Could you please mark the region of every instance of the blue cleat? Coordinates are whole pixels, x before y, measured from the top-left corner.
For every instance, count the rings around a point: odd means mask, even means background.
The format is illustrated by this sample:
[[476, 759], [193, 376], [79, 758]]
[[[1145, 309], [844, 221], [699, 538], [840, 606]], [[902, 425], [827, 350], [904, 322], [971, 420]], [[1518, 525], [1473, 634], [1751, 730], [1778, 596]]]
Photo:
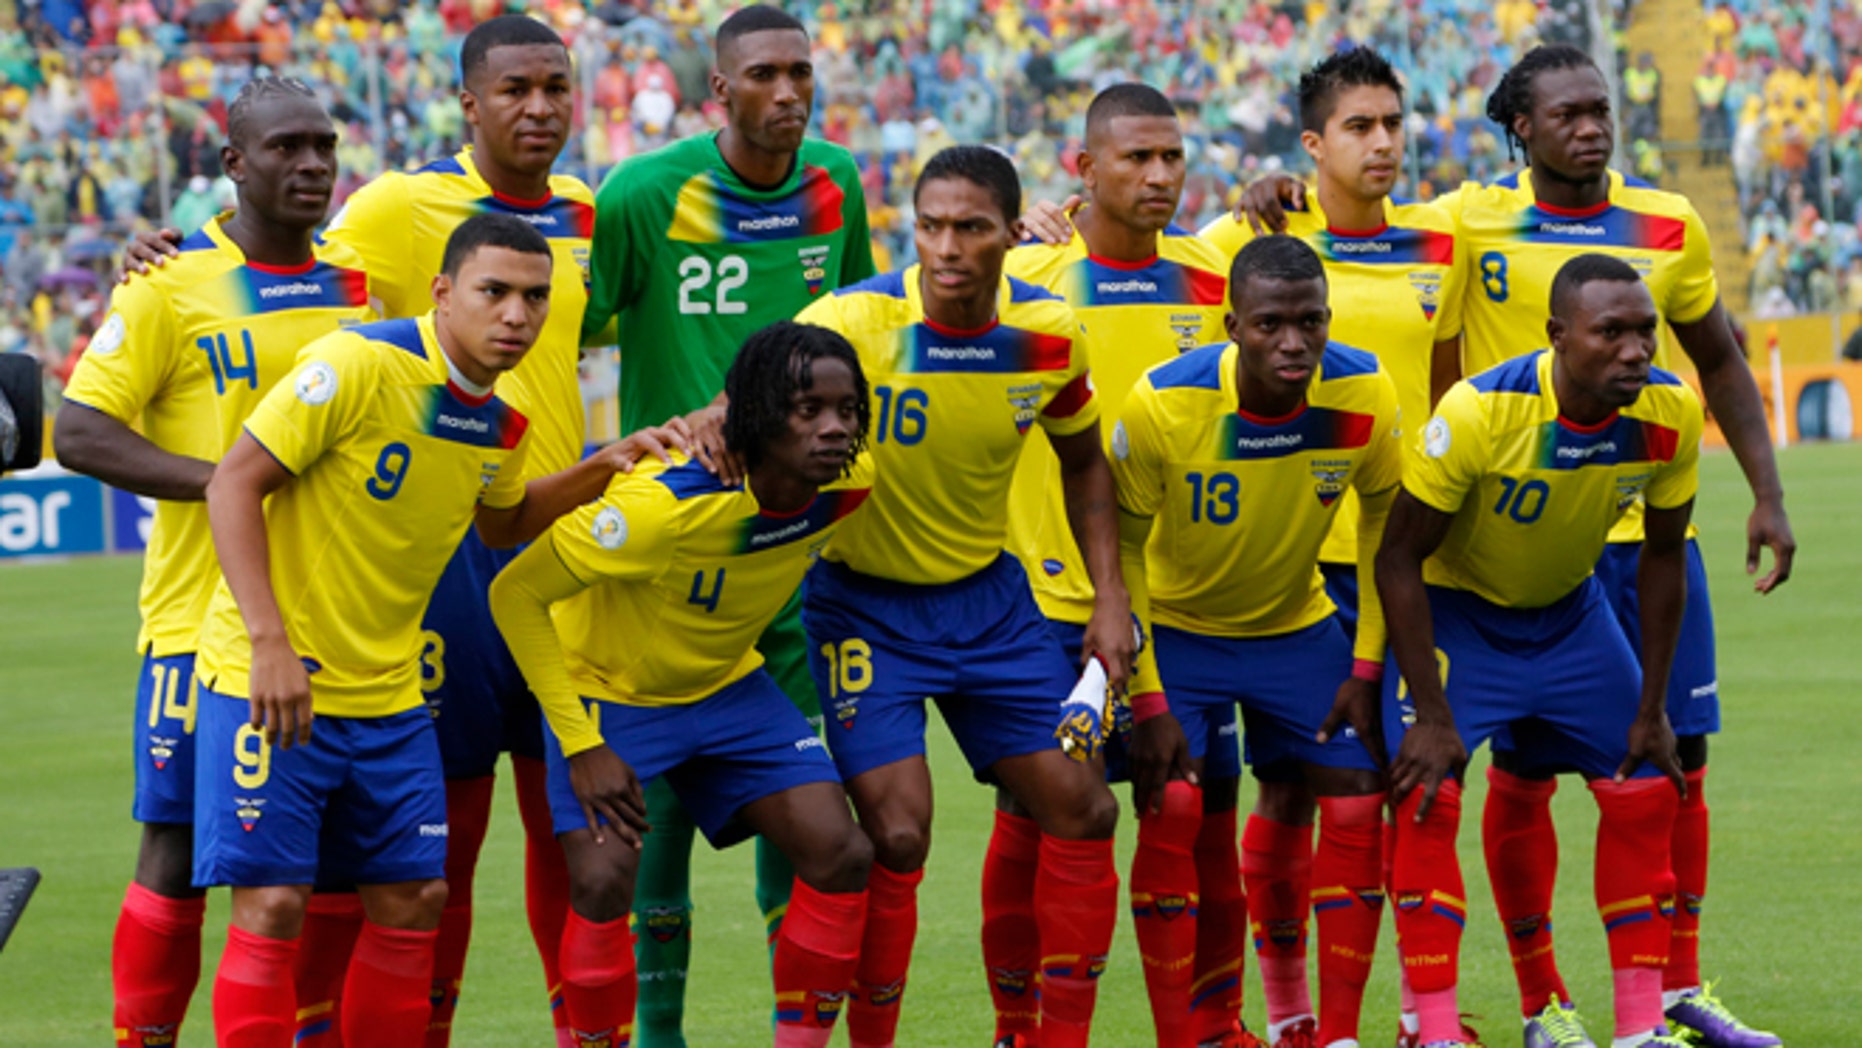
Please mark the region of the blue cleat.
[[1753, 1029], [1733, 1015], [1712, 992], [1713, 984], [1709, 983], [1706, 987], [1688, 993], [1665, 1010], [1666, 1020], [1686, 1039], [1681, 1042], [1700, 1048], [1782, 1048], [1783, 1040], [1770, 1032]]

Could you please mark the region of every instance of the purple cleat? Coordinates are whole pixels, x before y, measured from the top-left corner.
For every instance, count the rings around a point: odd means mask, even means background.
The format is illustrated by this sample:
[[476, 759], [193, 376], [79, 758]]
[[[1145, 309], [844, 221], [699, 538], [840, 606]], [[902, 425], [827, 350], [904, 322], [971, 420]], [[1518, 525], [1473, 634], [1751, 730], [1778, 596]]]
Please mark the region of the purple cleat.
[[1751, 1028], [1732, 1014], [1719, 999], [1712, 994], [1712, 983], [1705, 988], [1687, 993], [1664, 1011], [1666, 1019], [1687, 1042], [1702, 1048], [1782, 1048], [1783, 1040], [1772, 1033]]

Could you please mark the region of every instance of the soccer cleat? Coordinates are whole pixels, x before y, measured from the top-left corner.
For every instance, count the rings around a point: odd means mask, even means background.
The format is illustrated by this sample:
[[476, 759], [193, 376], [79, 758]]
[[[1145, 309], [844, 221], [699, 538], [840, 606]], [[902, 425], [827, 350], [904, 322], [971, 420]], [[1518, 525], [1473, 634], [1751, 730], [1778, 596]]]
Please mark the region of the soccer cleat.
[[[1432, 1042], [1432, 1044], [1444, 1043], [1465, 1048], [1482, 1048], [1479, 1034], [1467, 1021], [1468, 1016], [1464, 1012], [1458, 1041], [1446, 1042]], [[1406, 1032], [1400, 1025], [1394, 1048], [1431, 1048], [1421, 1042], [1418, 1033]]]
[[1586, 1032], [1575, 1008], [1561, 1001], [1555, 995], [1541, 1012], [1525, 1020], [1523, 1039], [1525, 1048], [1598, 1048]]
[[1664, 1028], [1658, 1027], [1652, 1037], [1642, 1043], [1637, 1048], [1694, 1048], [1694, 1043], [1683, 1037], [1669, 1032]]
[[1266, 1042], [1248, 1030], [1244, 1024], [1237, 1020], [1233, 1028], [1220, 1038], [1199, 1043], [1198, 1048], [1269, 1048]]
[[1283, 1030], [1280, 1035], [1273, 1043], [1272, 1048], [1317, 1048], [1317, 1024], [1316, 1019], [1309, 1017], [1297, 1022]]
[[1713, 984], [1709, 983], [1706, 987], [1688, 993], [1665, 1010], [1665, 1017], [1683, 1038], [1683, 1042], [1703, 1048], [1781, 1048], [1783, 1040], [1772, 1033], [1751, 1028], [1732, 1014], [1712, 992]]

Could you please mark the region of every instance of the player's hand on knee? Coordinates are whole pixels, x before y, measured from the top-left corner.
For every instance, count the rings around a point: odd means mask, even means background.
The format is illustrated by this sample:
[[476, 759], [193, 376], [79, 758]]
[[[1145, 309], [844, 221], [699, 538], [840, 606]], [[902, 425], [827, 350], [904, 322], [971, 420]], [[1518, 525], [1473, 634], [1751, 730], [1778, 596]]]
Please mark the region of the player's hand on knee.
[[723, 426], [727, 411], [723, 405], [713, 404], [689, 413], [681, 419], [688, 431], [691, 450], [699, 463], [719, 478], [720, 482], [728, 486], [742, 481], [747, 471], [740, 457], [729, 450], [723, 433]]
[[1246, 221], [1256, 235], [1283, 233], [1288, 228], [1288, 221], [1285, 211], [1286, 207], [1305, 208], [1306, 188], [1302, 182], [1290, 175], [1279, 173], [1262, 177], [1249, 185], [1236, 204], [1234, 216], [1237, 221]]
[[641, 837], [648, 829], [644, 798], [640, 783], [632, 769], [607, 745], [599, 745], [569, 757], [570, 782], [596, 843], [605, 843], [605, 830], [611, 830], [622, 843], [637, 849], [641, 844]]
[[1420, 787], [1423, 793], [1415, 818], [1417, 822], [1423, 821], [1444, 779], [1461, 773], [1467, 763], [1467, 752], [1453, 723], [1420, 722], [1406, 733], [1391, 768], [1392, 796], [1399, 805], [1413, 789]]
[[1180, 721], [1166, 710], [1140, 721], [1133, 725], [1129, 758], [1130, 762], [1134, 805], [1140, 818], [1162, 811], [1166, 784], [1174, 780], [1196, 782], [1185, 734]]
[[1761, 567], [1761, 550], [1767, 546], [1772, 550], [1774, 558], [1773, 570], [1755, 581], [1755, 590], [1762, 594], [1769, 593], [1790, 578], [1796, 545], [1787, 515], [1780, 500], [1759, 502], [1748, 519], [1748, 547], [1746, 568], [1748, 575], [1756, 575]]
[[1021, 224], [1026, 240], [1049, 245], [1060, 245], [1071, 241], [1074, 231], [1071, 215], [1082, 204], [1082, 198], [1075, 193], [1058, 205], [1048, 201], [1035, 201], [1021, 217]]
[[1653, 715], [1639, 716], [1630, 729], [1628, 737], [1628, 753], [1614, 776], [1617, 783], [1626, 782], [1645, 761], [1657, 769], [1673, 783], [1684, 799], [1687, 792], [1686, 778], [1678, 754], [1676, 738], [1665, 709], [1657, 709]]
[[250, 706], [250, 724], [264, 729], [266, 744], [282, 749], [308, 744], [312, 731], [313, 710], [308, 670], [286, 638], [254, 644], [249, 676]]
[[1379, 769], [1384, 770], [1388, 763], [1381, 730], [1380, 683], [1353, 677], [1348, 679], [1339, 687], [1332, 707], [1316, 736], [1316, 742], [1328, 743], [1336, 732], [1347, 725], [1353, 730]]
[[616, 473], [630, 473], [635, 465], [650, 455], [658, 458], [668, 466], [672, 465], [670, 450], [676, 449], [689, 455], [694, 454], [694, 441], [692, 432], [685, 419], [675, 417], [662, 426], [649, 426], [603, 448], [599, 453], [608, 467]]
[[165, 227], [158, 230], [145, 230], [133, 234], [125, 247], [125, 257], [122, 271], [118, 275], [118, 283], [127, 283], [132, 274], [139, 275], [148, 273], [151, 267], [162, 267], [170, 257], [178, 254], [178, 245], [183, 238], [179, 230]]

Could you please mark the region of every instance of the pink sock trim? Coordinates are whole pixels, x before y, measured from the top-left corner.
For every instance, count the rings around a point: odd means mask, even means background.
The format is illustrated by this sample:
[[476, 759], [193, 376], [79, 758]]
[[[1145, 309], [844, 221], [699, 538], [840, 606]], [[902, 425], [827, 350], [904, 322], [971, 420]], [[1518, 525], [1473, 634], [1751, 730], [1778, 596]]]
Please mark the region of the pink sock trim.
[[1615, 1036], [1619, 1038], [1644, 1034], [1663, 1024], [1662, 989], [1662, 968], [1636, 968], [1613, 969], [1614, 998], [1616, 1019]]

